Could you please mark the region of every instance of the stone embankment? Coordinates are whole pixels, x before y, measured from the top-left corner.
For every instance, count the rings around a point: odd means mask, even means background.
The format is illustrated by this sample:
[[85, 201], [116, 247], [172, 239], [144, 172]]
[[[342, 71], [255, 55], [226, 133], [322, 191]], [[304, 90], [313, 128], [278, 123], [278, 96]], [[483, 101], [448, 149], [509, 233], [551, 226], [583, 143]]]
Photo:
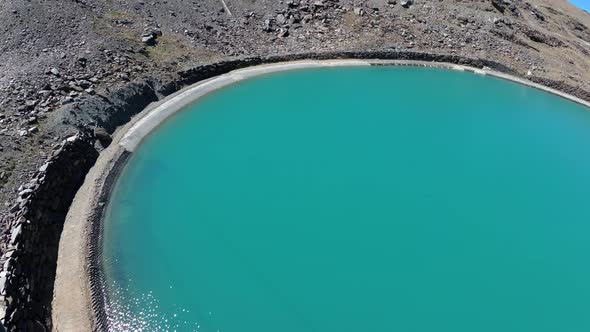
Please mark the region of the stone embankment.
[[98, 157], [98, 153], [89, 134], [81, 133], [68, 138], [58, 145], [46, 162], [36, 173], [31, 181], [21, 186], [16, 203], [3, 218], [10, 230], [2, 236], [2, 249], [4, 254], [0, 260], [1, 267], [0, 278], [0, 320], [8, 331], [47, 331], [51, 330], [50, 314], [59, 238], [63, 227], [63, 221], [73, 198], [77, 190], [84, 180], [86, 174]]
[[[0, 240], [0, 248], [4, 254], [0, 259], [0, 332], [3, 326], [9, 331], [48, 331], [52, 330], [51, 309], [59, 240], [68, 208], [103, 146], [109, 143], [109, 135], [150, 104], [191, 84], [238, 69], [254, 65], [306, 59], [322, 60], [327, 59], [365, 59], [416, 60], [428, 62], [443, 62], [481, 68], [487, 67], [508, 74], [519, 76], [516, 72], [501, 64], [490, 60], [409, 51], [386, 50], [378, 51], [319, 53], [307, 53], [278, 56], [241, 58], [204, 65], [176, 73], [175, 77], [164, 80], [155, 78], [129, 83], [124, 87], [107, 95], [93, 95], [81, 101], [69, 104], [60, 109], [51, 120], [54, 125], [79, 128], [78, 134], [65, 139], [52, 153], [45, 164], [36, 172], [31, 180], [20, 188], [16, 203], [2, 221], [7, 227]], [[530, 79], [590, 101], [590, 93], [561, 83], [529, 77]], [[84, 254], [90, 255], [90, 247]], [[88, 130], [91, 125], [95, 130]]]

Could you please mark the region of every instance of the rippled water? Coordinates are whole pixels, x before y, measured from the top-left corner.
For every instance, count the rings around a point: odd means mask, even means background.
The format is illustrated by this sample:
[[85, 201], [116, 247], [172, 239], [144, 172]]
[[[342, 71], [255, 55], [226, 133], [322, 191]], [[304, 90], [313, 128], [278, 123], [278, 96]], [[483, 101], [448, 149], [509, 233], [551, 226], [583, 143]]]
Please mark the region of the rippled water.
[[140, 146], [122, 173], [108, 207], [104, 244], [105, 274], [110, 301], [107, 310], [114, 331], [302, 331], [515, 331], [590, 332], [590, 112], [581, 106], [537, 90], [493, 78], [442, 70], [411, 68], [372, 67], [306, 70], [272, 75], [245, 81], [213, 93], [165, 123]]

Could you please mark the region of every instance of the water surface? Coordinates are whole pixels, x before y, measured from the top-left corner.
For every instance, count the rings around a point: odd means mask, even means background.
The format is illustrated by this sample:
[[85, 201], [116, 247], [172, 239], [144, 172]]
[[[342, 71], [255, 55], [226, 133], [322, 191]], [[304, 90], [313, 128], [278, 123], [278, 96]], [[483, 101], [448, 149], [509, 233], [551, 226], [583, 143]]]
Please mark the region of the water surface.
[[358, 331], [539, 332], [590, 332], [590, 112], [582, 106], [531, 88], [493, 78], [452, 71], [417, 68], [372, 67], [305, 70], [271, 75], [244, 81], [209, 95], [162, 125], [138, 149], [122, 173], [109, 204], [105, 232], [105, 269], [111, 301], [109, 315], [115, 330], [233, 332]]

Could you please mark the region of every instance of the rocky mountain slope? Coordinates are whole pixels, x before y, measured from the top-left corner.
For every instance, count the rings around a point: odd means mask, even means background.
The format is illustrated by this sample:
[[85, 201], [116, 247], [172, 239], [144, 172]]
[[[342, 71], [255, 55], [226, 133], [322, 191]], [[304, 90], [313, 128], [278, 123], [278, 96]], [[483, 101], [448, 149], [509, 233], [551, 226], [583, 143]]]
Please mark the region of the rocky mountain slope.
[[132, 81], [147, 79], [157, 82], [164, 82], [178, 76], [179, 71], [204, 63], [251, 55], [296, 53], [312, 51], [404, 49], [495, 60], [534, 80], [566, 90], [588, 100], [590, 96], [590, 15], [562, 0], [317, 0], [13, 0], [0, 2], [0, 184], [0, 210], [6, 211], [19, 193], [19, 188], [44, 161], [50, 149], [83, 123], [68, 118], [81, 118], [92, 127], [90, 117], [70, 111], [64, 116], [62, 108], [76, 103], [91, 95], [105, 95]]

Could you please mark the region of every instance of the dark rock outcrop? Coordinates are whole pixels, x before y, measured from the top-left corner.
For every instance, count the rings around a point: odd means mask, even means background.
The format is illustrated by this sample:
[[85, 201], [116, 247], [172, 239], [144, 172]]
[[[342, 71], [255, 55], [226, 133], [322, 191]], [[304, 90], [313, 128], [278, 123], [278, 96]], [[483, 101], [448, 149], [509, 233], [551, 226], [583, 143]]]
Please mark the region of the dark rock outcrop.
[[60, 124], [66, 127], [73, 126], [79, 128], [89, 125], [93, 125], [104, 128], [107, 132], [111, 133], [119, 126], [129, 121], [133, 115], [137, 114], [152, 102], [159, 99], [150, 81], [143, 81], [141, 82], [132, 82], [107, 96], [103, 95], [98, 95], [87, 97], [79, 102], [68, 105], [57, 113], [51, 120], [53, 125], [59, 126]]

